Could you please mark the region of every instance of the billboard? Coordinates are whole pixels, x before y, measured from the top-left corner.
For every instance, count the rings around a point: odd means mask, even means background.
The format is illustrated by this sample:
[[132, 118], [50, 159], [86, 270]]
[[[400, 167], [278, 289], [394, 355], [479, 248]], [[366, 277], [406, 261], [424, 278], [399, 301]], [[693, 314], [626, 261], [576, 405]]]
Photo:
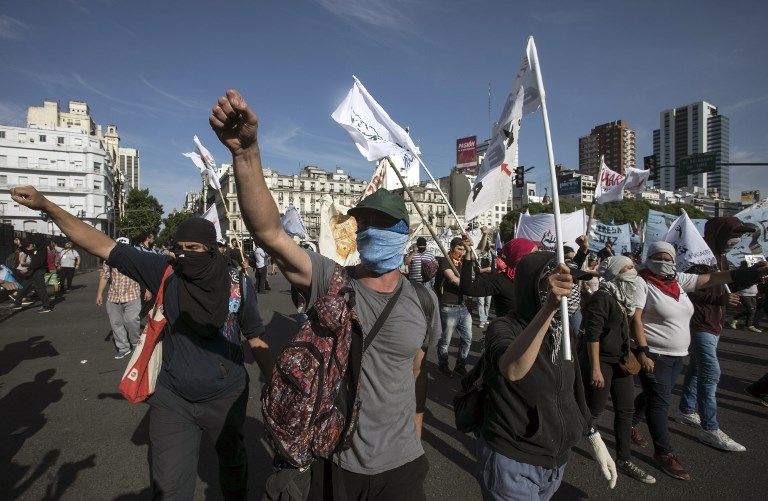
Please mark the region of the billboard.
[[477, 165], [477, 136], [471, 136], [457, 139], [456, 146], [456, 168], [462, 168], [473, 167]]
[[566, 176], [558, 176], [558, 192], [559, 196], [580, 195], [581, 193], [581, 178], [575, 176], [570, 175]]
[[741, 191], [741, 206], [750, 206], [760, 201], [760, 190], [754, 190], [752, 191]]

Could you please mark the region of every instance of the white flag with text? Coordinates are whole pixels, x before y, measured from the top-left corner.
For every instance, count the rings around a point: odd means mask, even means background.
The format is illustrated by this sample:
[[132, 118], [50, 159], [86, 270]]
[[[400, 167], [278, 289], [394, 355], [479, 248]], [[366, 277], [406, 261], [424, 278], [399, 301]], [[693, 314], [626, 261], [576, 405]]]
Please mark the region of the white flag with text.
[[644, 170], [630, 167], [626, 169], [626, 177], [624, 185], [624, 190], [634, 193], [640, 193], [646, 189], [646, 185], [650, 175], [650, 170]]
[[672, 244], [675, 248], [677, 253], [676, 260], [676, 268], [678, 272], [686, 272], [691, 265], [698, 264], [715, 265], [717, 261], [713, 253], [686, 212], [684, 210], [682, 214], [673, 222], [664, 238], [664, 241]]
[[600, 204], [615, 201], [623, 200], [623, 192], [625, 177], [607, 167], [604, 162], [601, 156], [601, 167], [599, 175], [599, 179], [596, 185], [594, 196], [594, 202]]
[[216, 169], [215, 161], [209, 151], [201, 143], [196, 135], [193, 137], [196, 147], [196, 152], [183, 153], [183, 155], [191, 159], [200, 171], [201, 175], [205, 177], [212, 188], [218, 190], [221, 188]]

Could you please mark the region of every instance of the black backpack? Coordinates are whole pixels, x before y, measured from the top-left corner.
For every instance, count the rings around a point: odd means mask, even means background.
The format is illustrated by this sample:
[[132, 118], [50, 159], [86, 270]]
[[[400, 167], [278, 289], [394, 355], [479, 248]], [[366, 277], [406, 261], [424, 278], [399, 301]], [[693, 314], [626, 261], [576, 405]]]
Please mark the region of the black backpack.
[[454, 398], [454, 411], [455, 423], [457, 430], [466, 433], [471, 433], [477, 431], [482, 426], [484, 419], [484, 409], [487, 393], [485, 385], [485, 371], [488, 364], [487, 357], [487, 350], [483, 350], [477, 364], [461, 379], [461, 389]]

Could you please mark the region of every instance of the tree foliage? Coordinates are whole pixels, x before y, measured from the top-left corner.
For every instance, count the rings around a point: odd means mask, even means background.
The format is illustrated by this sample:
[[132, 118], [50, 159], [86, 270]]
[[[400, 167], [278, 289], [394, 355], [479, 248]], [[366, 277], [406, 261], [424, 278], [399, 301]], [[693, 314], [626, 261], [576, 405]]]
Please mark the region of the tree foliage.
[[[594, 217], [600, 221], [608, 223], [612, 221], [616, 224], [624, 224], [634, 222], [639, 222], [647, 219], [649, 209], [670, 214], [680, 215], [683, 208], [691, 218], [709, 218], [704, 212], [689, 204], [673, 204], [661, 206], [644, 201], [626, 199], [621, 201], [602, 204], [596, 204]], [[499, 226], [502, 241], [507, 241], [514, 237], [514, 228], [518, 221], [521, 210], [511, 210], [503, 218]], [[590, 204], [582, 204], [560, 199], [560, 208], [562, 213], [568, 213], [583, 208], [589, 213]], [[553, 213], [552, 204], [533, 203], [522, 208], [523, 214], [527, 208], [530, 214], [547, 213]]]
[[148, 189], [141, 190], [134, 188], [127, 193], [125, 204], [125, 211], [117, 225], [117, 231], [119, 236], [125, 236], [129, 238], [131, 242], [135, 242], [141, 237], [148, 232], [153, 232], [157, 234], [162, 220], [163, 208], [159, 202], [154, 196], [150, 194]]
[[195, 213], [187, 211], [179, 211], [173, 210], [163, 221], [163, 227], [158, 236], [157, 241], [159, 245], [170, 245], [172, 239], [176, 232], [176, 229], [179, 223], [189, 218], [197, 216]]

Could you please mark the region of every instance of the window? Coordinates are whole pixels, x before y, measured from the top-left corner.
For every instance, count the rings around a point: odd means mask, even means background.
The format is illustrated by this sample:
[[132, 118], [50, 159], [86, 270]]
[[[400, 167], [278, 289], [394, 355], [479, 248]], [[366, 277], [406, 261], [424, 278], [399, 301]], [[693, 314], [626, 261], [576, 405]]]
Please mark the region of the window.
[[5, 155], [0, 155], [0, 167], [6, 167], [7, 165], [7, 156]]
[[93, 165], [93, 171], [96, 173], [100, 173], [101, 171], [101, 163], [99, 162], [94, 162]]
[[47, 187], [49, 182], [49, 179], [46, 177], [40, 177], [39, 180], [39, 185], [42, 186]]
[[7, 175], [0, 175], [0, 184], [7, 184], [8, 182]]
[[64, 145], [64, 142], [65, 138], [61, 136], [57, 137], [57, 144], [60, 145]]
[[57, 187], [66, 187], [66, 179], [64, 178], [57, 178]]
[[24, 185], [28, 184], [28, 177], [26, 176], [19, 176], [18, 178], [18, 182], [20, 185]]
[[46, 135], [39, 135], [39, 142], [46, 142]]
[[28, 158], [26, 157], [19, 157], [18, 162], [18, 167], [21, 168], [27, 168], [28, 166]]
[[4, 131], [0, 131], [0, 139], [5, 139], [6, 137], [6, 132]]
[[93, 186], [94, 188], [94, 190], [100, 190], [101, 188], [101, 183], [99, 182], [94, 182]]
[[81, 188], [84, 186], [84, 182], [83, 178], [75, 178], [74, 180], [74, 184], [76, 188]]

